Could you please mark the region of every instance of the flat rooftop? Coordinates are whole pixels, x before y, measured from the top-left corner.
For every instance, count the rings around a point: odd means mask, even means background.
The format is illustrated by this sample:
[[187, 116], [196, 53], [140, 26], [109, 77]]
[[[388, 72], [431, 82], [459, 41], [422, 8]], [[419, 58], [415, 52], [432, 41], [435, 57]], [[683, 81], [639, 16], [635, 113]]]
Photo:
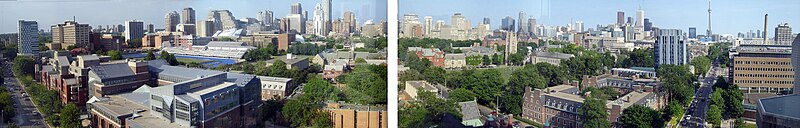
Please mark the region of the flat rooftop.
[[800, 94], [792, 94], [794, 95], [789, 95], [781, 96], [766, 98], [759, 99], [760, 103], [759, 107], [763, 108], [764, 112], [774, 115], [786, 116], [791, 118], [800, 119], [800, 106], [798, 106], [800, 101]]

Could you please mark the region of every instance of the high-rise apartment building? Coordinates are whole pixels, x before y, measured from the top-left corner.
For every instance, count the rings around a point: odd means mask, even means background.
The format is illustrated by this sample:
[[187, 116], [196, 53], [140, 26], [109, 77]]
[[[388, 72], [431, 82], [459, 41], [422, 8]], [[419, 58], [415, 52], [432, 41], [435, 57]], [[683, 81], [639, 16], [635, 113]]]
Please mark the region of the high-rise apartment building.
[[430, 35], [432, 30], [433, 30], [433, 20], [431, 16], [425, 16], [424, 19], [424, 34], [425, 36], [429, 36]]
[[793, 40], [794, 33], [793, 35], [792, 30], [788, 23], [781, 23], [783, 24], [779, 24], [778, 27], [775, 28], [775, 37], [774, 37], [776, 46], [777, 45], [792, 45], [790, 44]]
[[[793, 68], [794, 69], [800, 69], [800, 38], [795, 38], [793, 42], [792, 43], [792, 57], [791, 62], [794, 63]], [[795, 82], [793, 83], [794, 87], [792, 87], [796, 89], [800, 88], [800, 76], [800, 70], [794, 70], [794, 80]], [[795, 90], [794, 93], [795, 94], [800, 94], [800, 91]], [[796, 35], [799, 36], [800, 36], [800, 34]]]
[[451, 18], [451, 26], [457, 28], [457, 30], [465, 30], [469, 29], [470, 24], [467, 24], [467, 21], [465, 17], [462, 13], [454, 13], [453, 17], [452, 15]]
[[326, 29], [323, 31], [323, 35], [327, 35], [332, 29], [332, 22], [331, 13], [332, 13], [331, 9], [332, 4], [332, 0], [322, 0], [322, 6], [324, 27], [322, 28]]
[[233, 15], [229, 10], [211, 10], [208, 15], [208, 20], [213, 20], [214, 26], [214, 30], [218, 30], [233, 29], [240, 28], [238, 27], [238, 23], [237, 21]]
[[202, 37], [211, 37], [216, 31], [214, 28], [214, 21], [212, 20], [204, 20], [206, 21], [201, 21], [197, 22], [196, 27], [197, 27], [196, 29], [197, 35], [195, 36]]
[[682, 65], [687, 64], [688, 59], [687, 58], [687, 44], [685, 40], [685, 36], [683, 32], [679, 29], [660, 29], [655, 33], [656, 41], [654, 47], [654, 56], [656, 67], [666, 64], [678, 65]]
[[184, 24], [192, 24], [196, 23], [196, 14], [194, 9], [190, 7], [183, 9], [181, 15], [181, 23]]
[[124, 32], [126, 40], [129, 41], [133, 39], [141, 39], [144, 35], [144, 22], [140, 20], [131, 20], [125, 22], [125, 32]]
[[36, 56], [37, 55], [39, 51], [39, 47], [38, 36], [39, 36], [38, 25], [37, 21], [19, 20], [18, 23], [18, 37], [17, 35], [18, 41], [18, 55], [32, 56]]
[[689, 31], [688, 34], [688, 38], [697, 38], [696, 29], [695, 27], [690, 27], [688, 31]]
[[302, 12], [303, 12], [301, 3], [295, 3], [291, 4], [291, 9], [290, 14], [302, 14]]
[[77, 48], [84, 48], [89, 49], [93, 48], [90, 43], [90, 38], [89, 34], [91, 31], [91, 27], [87, 24], [80, 24], [75, 21], [66, 21], [62, 24], [51, 25], [52, 40], [53, 40], [52, 44], [57, 45], [62, 48], [66, 49], [70, 46], [73, 46]]
[[178, 13], [174, 11], [173, 12], [167, 13], [165, 16], [165, 31], [170, 32], [174, 32], [176, 29], [176, 25], [180, 23], [180, 17]]
[[274, 20], [274, 15], [272, 11], [265, 11], [267, 10], [258, 12], [258, 17], [257, 15], [258, 20], [263, 24], [261, 25], [272, 25]]
[[529, 32], [533, 34], [538, 33], [537, 26], [537, 22], [535, 18], [531, 17], [529, 18], [528, 19], [527, 25], [528, 24], [527, 26], [529, 31]]
[[515, 30], [515, 22], [513, 18], [509, 16], [508, 16], [502, 19], [501, 27], [499, 27], [503, 30], [509, 31], [510, 32], [514, 32]]

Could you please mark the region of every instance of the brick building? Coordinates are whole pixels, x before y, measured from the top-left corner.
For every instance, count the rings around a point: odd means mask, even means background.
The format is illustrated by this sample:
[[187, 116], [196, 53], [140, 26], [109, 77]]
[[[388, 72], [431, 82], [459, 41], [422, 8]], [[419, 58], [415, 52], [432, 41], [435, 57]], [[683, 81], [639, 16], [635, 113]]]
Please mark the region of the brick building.
[[428, 59], [432, 64], [433, 66], [440, 67], [445, 67], [445, 56], [444, 52], [438, 49], [434, 48], [429, 48], [413, 47], [409, 47], [407, 51], [415, 53], [417, 57], [421, 59], [424, 58]]

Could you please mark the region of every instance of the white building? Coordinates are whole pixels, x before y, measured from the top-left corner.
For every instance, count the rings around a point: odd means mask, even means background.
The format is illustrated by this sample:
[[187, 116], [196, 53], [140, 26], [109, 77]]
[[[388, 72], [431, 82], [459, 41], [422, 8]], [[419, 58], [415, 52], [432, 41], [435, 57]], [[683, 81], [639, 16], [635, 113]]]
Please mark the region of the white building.
[[313, 29], [315, 34], [319, 36], [326, 36], [325, 33], [326, 29], [325, 29], [324, 13], [323, 9], [321, 4], [318, 3], [315, 7], [314, 12], [314, 19], [313, 23], [314, 29]]
[[39, 50], [38, 35], [38, 22], [34, 21], [19, 20], [18, 25], [18, 54], [21, 55], [26, 55], [28, 56], [37, 55]]
[[686, 37], [682, 30], [678, 29], [661, 29], [655, 32], [656, 37], [656, 41], [654, 46], [655, 58], [655, 63], [657, 68], [660, 65], [666, 64], [681, 65], [688, 63], [687, 52], [687, 42], [685, 41]]

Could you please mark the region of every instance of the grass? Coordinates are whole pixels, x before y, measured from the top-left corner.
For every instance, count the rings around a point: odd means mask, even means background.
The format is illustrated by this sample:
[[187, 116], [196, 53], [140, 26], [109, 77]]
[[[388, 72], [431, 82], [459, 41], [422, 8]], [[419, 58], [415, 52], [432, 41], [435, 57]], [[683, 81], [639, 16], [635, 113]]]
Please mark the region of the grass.
[[182, 58], [176, 58], [179, 62], [186, 63], [186, 64], [194, 62], [202, 64], [207, 62], [211, 62], [211, 60], [202, 60], [198, 59]]
[[755, 124], [750, 123], [746, 123], [745, 126], [745, 128], [757, 128], [757, 125]]
[[506, 78], [507, 79], [511, 78], [511, 74], [512, 74], [514, 70], [521, 68], [523, 67], [513, 66], [515, 67], [507, 66], [501, 66], [496, 68], [495, 69], [499, 71], [500, 71], [502, 78]]

